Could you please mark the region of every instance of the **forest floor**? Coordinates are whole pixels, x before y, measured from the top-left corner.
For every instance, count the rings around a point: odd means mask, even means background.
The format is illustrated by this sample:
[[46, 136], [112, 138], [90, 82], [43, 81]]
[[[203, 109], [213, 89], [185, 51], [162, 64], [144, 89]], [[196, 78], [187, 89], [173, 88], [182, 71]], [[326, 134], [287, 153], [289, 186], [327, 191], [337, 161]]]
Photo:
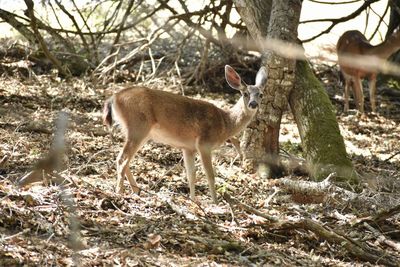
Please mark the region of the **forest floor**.
[[[198, 180], [196, 188], [198, 204], [189, 199], [180, 150], [150, 142], [141, 149], [131, 163], [131, 169], [142, 190], [140, 195], [133, 194], [128, 186], [124, 194], [115, 193], [116, 175], [115, 160], [123, 142], [120, 132], [116, 130], [112, 137], [102, 125], [101, 114], [104, 98], [124, 85], [96, 86], [82, 79], [73, 79], [67, 82], [49, 75], [26, 79], [2, 77], [0, 81], [0, 266], [246, 266], [258, 265], [311, 266], [354, 266], [399, 265], [400, 253], [400, 213], [377, 220], [362, 220], [399, 205], [400, 193], [400, 106], [388, 111], [390, 100], [378, 99], [382, 105], [379, 113], [362, 116], [354, 112], [337, 116], [347, 150], [364, 183], [364, 192], [370, 199], [377, 195], [385, 195], [386, 202], [357, 208], [350, 203], [337, 203], [328, 199], [321, 201], [301, 201], [279, 186], [279, 179], [266, 180], [242, 171], [238, 161], [231, 163], [237, 154], [230, 144], [223, 145], [213, 156], [220, 201], [219, 205], [211, 204], [208, 187], [200, 163], [196, 160]], [[16, 181], [31, 171], [41, 158], [46, 157], [53, 143], [56, 117], [61, 109], [69, 114], [64, 165], [61, 175], [68, 181], [61, 185], [45, 185], [41, 182], [25, 188], [19, 188]], [[322, 237], [312, 231], [298, 227], [283, 227], [223, 199], [222, 192], [227, 192], [237, 200], [267, 215], [292, 220], [307, 218], [319, 223], [331, 232], [347, 238], [351, 244], [363, 244], [369, 251], [386, 253], [393, 263], [381, 263], [379, 258], [367, 260], [355, 252], [346, 244]], [[290, 153], [301, 150], [300, 139], [292, 116], [286, 113], [281, 130], [281, 146]], [[234, 102], [238, 95], [207, 94], [206, 98], [217, 105], [224, 106]], [[285, 178], [308, 181], [308, 177], [291, 174]], [[332, 95], [337, 110], [342, 111], [341, 99]], [[179, 93], [178, 88], [171, 86], [169, 90]], [[152, 87], [161, 86], [162, 81], [157, 81]]]

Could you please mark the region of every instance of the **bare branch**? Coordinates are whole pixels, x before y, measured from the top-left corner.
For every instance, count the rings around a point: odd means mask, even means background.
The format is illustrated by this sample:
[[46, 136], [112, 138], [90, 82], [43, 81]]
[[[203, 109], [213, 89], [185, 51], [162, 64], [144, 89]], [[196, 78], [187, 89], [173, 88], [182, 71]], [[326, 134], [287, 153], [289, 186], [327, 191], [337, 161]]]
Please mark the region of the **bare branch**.
[[331, 25], [327, 28], [318, 34], [314, 36], [304, 40], [302, 40], [303, 43], [311, 41], [325, 34], [330, 32], [337, 24], [350, 20], [356, 17], [360, 14], [373, 3], [380, 1], [378, 0], [368, 0], [364, 2], [362, 6], [352, 13], [346, 16], [338, 18], [317, 19], [301, 21], [300, 24], [316, 22], [331, 22]]
[[[113, 45], [117, 44], [119, 41], [120, 36], [122, 32], [123, 28], [130, 13], [133, 5], [134, 4], [134, 0], [129, 0], [128, 7], [127, 7], [119, 28], [117, 32], [117, 34], [114, 40]], [[113, 47], [110, 52], [110, 55], [113, 51]]]
[[60, 8], [70, 19], [74, 25], [77, 30], [78, 35], [79, 35], [86, 50], [90, 55], [91, 53], [91, 51], [87, 43], [86, 39], [82, 33], [78, 24], [73, 15], [63, 6], [59, 0], [55, 0], [56, 3]]
[[387, 26], [388, 26], [384, 20], [384, 18], [389, 10], [389, 5], [387, 5], [385, 10], [383, 14], [384, 15], [379, 15], [378, 13], [373, 10], [375, 9], [370, 8], [373, 13], [379, 17], [379, 20], [377, 25], [374, 31], [371, 36], [370, 35], [369, 41], [373, 39], [376, 34], [379, 30], [380, 26], [382, 23], [382, 22]]
[[40, 45], [43, 51], [46, 56], [56, 67], [59, 70], [60, 74], [66, 77], [70, 77], [71, 75], [62, 65], [60, 61], [50, 52], [46, 44], [45, 43], [43, 38], [38, 30], [35, 17], [33, 8], [34, 4], [32, 0], [24, 0], [26, 4], [27, 8], [27, 12], [29, 17], [31, 20], [31, 26], [36, 38]]
[[[76, 4], [74, 0], [71, 0], [75, 8], [82, 20], [86, 28], [88, 29], [89, 33], [92, 33], [91, 30], [91, 29], [88, 24], [87, 21], [80, 10]], [[96, 61], [98, 61], [97, 59], [97, 51], [94, 36], [93, 38], [93, 34], [91, 34], [88, 36], [91, 38], [91, 42], [93, 50], [96, 51], [95, 53], [94, 51], [94, 56], [96, 57]]]
[[0, 8], [0, 18], [11, 25], [14, 28], [31, 43], [33, 44], [37, 41], [36, 40], [34, 33], [26, 27], [26, 25], [17, 20], [16, 17], [20, 17], [8, 11], [7, 11]]

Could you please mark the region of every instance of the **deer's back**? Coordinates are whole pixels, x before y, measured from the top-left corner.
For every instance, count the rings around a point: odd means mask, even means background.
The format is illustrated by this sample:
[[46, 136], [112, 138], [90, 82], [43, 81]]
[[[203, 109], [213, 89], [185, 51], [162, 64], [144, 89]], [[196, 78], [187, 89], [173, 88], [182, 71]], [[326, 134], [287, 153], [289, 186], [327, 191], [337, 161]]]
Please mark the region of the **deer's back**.
[[348, 31], [343, 34], [339, 39], [337, 45], [337, 49], [338, 55], [349, 53], [350, 54], [356, 54], [360, 55], [365, 53], [367, 49], [371, 48], [372, 46], [362, 33], [358, 31], [354, 30], [350, 31]]
[[339, 64], [342, 71], [345, 74], [343, 75], [358, 76], [362, 77], [369, 74], [370, 71], [364, 70], [360, 67], [350, 66], [346, 66], [345, 61], [341, 56], [346, 56], [351, 57], [351, 55], [367, 55], [369, 50], [371, 50], [373, 47], [361, 32], [354, 30], [350, 31], [346, 31], [339, 39], [337, 43], [337, 51]]

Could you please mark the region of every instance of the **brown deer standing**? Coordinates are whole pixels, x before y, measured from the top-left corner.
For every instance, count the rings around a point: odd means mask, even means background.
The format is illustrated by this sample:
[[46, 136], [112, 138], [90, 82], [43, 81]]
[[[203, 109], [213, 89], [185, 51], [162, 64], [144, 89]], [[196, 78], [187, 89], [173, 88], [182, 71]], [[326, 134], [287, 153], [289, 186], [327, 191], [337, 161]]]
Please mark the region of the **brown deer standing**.
[[214, 173], [212, 163], [211, 152], [225, 141], [242, 131], [249, 123], [256, 113], [262, 97], [262, 92], [267, 80], [267, 72], [264, 66], [257, 73], [255, 85], [246, 85], [241, 82], [241, 78], [233, 68], [227, 65], [225, 69], [225, 77], [228, 83], [232, 88], [240, 91], [242, 95], [236, 104], [230, 109], [225, 111], [210, 103], [158, 90], [154, 90], [144, 87], [136, 87], [125, 89], [115, 94], [105, 102], [103, 113], [103, 121], [106, 126], [111, 127], [114, 118], [120, 124], [125, 135], [125, 143], [117, 159], [117, 192], [123, 192], [125, 175], [128, 180], [133, 191], [138, 192], [138, 186], [129, 168], [129, 163], [134, 154], [150, 139], [182, 149], [184, 161], [190, 192], [191, 199], [195, 200], [195, 152], [199, 153], [207, 177], [212, 200], [217, 204]]
[[349, 108], [349, 87], [353, 87], [353, 93], [355, 101], [356, 107], [361, 113], [364, 113], [364, 98], [361, 80], [365, 77], [369, 77], [369, 84], [370, 100], [372, 112], [376, 112], [376, 78], [377, 72], [365, 69], [361, 67], [351, 66], [351, 56], [374, 56], [385, 60], [400, 48], [400, 35], [398, 31], [381, 44], [375, 46], [371, 45], [362, 33], [356, 30], [352, 30], [344, 33], [339, 39], [336, 47], [338, 56], [338, 60], [340, 68], [345, 80], [344, 97], [344, 112], [347, 112]]

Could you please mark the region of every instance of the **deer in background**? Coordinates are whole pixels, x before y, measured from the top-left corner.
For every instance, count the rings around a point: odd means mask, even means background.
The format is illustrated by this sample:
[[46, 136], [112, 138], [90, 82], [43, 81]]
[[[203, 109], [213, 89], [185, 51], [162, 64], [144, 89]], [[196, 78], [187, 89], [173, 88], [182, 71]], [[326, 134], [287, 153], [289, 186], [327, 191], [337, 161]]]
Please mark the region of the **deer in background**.
[[213, 202], [217, 204], [217, 198], [215, 186], [215, 179], [211, 153], [226, 140], [235, 136], [244, 129], [255, 115], [263, 95], [263, 89], [267, 80], [267, 72], [265, 67], [261, 67], [256, 76], [255, 85], [245, 85], [238, 74], [231, 66], [225, 65], [225, 77], [230, 87], [241, 92], [241, 97], [235, 105], [228, 110], [223, 110], [208, 102], [194, 99], [158, 90], [154, 90], [144, 87], [136, 87], [124, 89], [114, 95], [105, 102], [103, 113], [103, 123], [110, 128], [114, 119], [119, 123], [125, 136], [125, 143], [117, 158], [117, 182], [116, 191], [120, 193], [124, 191], [124, 179], [127, 178], [133, 191], [140, 192], [135, 179], [129, 169], [129, 162], [136, 152], [149, 140], [167, 144], [182, 150], [191, 199], [195, 201], [195, 153], [198, 152], [207, 178], [210, 191]]
[[375, 46], [371, 45], [362, 33], [356, 30], [352, 30], [344, 33], [339, 39], [336, 47], [338, 56], [338, 60], [340, 68], [345, 80], [344, 97], [344, 112], [347, 112], [349, 108], [349, 87], [353, 87], [353, 94], [357, 110], [364, 114], [364, 99], [361, 79], [368, 76], [369, 80], [369, 84], [370, 100], [372, 112], [376, 112], [376, 78], [377, 72], [365, 69], [360, 66], [358, 67], [350, 65], [351, 60], [350, 56], [374, 56], [385, 60], [400, 48], [400, 34], [398, 31], [385, 41], [380, 44]]

